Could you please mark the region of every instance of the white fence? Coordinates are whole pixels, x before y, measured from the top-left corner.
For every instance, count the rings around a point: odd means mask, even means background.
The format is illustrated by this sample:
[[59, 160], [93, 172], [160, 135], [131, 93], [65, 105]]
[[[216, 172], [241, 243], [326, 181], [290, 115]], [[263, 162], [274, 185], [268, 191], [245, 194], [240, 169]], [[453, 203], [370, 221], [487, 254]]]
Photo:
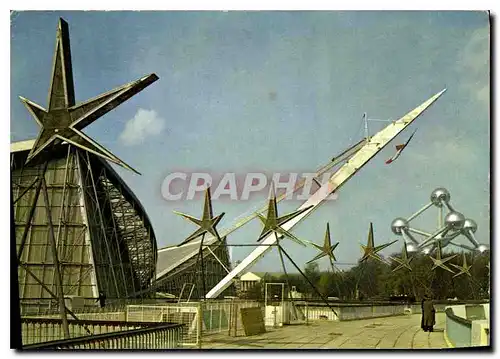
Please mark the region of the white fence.
[[319, 320], [341, 321], [363, 319], [406, 314], [405, 309], [409, 308], [405, 305], [371, 305], [365, 306], [361, 305], [345, 306], [332, 306], [336, 313], [333, 312], [332, 309], [326, 306], [308, 305], [299, 307], [310, 321]]
[[205, 335], [225, 332], [229, 335], [237, 335], [242, 333], [243, 329], [241, 322], [240, 308], [261, 307], [260, 303], [253, 301], [225, 300], [223, 301], [191, 302], [187, 302], [171, 304], [145, 305], [128, 305], [126, 311], [126, 320], [133, 322], [167, 322], [184, 324], [186, 328], [184, 337], [182, 341], [183, 346], [190, 347], [202, 347], [202, 336]]

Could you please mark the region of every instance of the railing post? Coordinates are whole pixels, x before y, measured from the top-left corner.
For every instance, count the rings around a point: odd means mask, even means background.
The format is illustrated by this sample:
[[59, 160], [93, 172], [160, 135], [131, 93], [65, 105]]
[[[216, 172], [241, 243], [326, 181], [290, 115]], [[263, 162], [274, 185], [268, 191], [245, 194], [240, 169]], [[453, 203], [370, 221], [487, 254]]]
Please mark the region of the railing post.
[[233, 299], [232, 298], [230, 304], [229, 302], [229, 307], [228, 324], [228, 336], [232, 335], [231, 334], [232, 317], [233, 309]]
[[[210, 316], [209, 323], [210, 323], [209, 325], [210, 331], [213, 327], [213, 308], [214, 307], [210, 306]], [[208, 328], [207, 329], [208, 331]]]
[[306, 326], [308, 325], [309, 313], [308, 302], [306, 299], [305, 303], [306, 309]]
[[197, 308], [197, 336], [198, 348], [201, 349], [202, 347], [202, 333], [203, 317], [202, 319], [203, 311], [203, 306], [202, 308], [203, 303], [201, 302], [199, 302]]

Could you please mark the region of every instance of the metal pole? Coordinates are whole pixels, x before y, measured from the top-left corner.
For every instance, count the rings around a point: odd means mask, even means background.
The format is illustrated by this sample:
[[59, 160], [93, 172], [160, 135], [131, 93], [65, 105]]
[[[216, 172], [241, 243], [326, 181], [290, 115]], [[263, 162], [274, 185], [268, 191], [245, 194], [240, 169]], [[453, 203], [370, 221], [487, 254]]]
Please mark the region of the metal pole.
[[332, 257], [329, 257], [330, 262], [332, 269], [332, 276], [335, 280], [336, 285], [338, 293], [338, 297], [341, 298], [341, 292], [339, 282], [337, 277], [334, 263]]
[[86, 196], [85, 195], [85, 191], [86, 175], [82, 166], [84, 159], [81, 159], [79, 152], [75, 149], [73, 156], [76, 173], [76, 179], [75, 177], [75, 173], [73, 173], [73, 179], [76, 180], [78, 186], [81, 192], [78, 197], [78, 204], [79, 210], [82, 220], [83, 227], [80, 232], [84, 236], [83, 241], [86, 247], [85, 253], [82, 250], [82, 259], [85, 254], [88, 256], [89, 265], [93, 268], [90, 281], [91, 285], [91, 293], [94, 298], [98, 297], [100, 279], [98, 279], [96, 261], [97, 257], [94, 251], [94, 245], [91, 240], [89, 216]]
[[431, 202], [427, 204], [415, 213], [408, 218], [407, 221], [408, 222], [409, 222], [414, 219], [422, 213], [431, 206], [434, 204]]
[[289, 281], [288, 274], [286, 270], [286, 267], [284, 263], [283, 256], [281, 250], [281, 246], [279, 246], [279, 239], [276, 232], [275, 233], [276, 238], [276, 242], [278, 245], [278, 251], [283, 270], [285, 275], [285, 279], [288, 290], [288, 298], [290, 301], [292, 306], [293, 314], [294, 319], [297, 319], [297, 310], [295, 306], [294, 299], [292, 298], [291, 291], [291, 287]]
[[440, 234], [444, 233], [443, 232], [447, 231], [447, 227], [446, 226], [439, 229], [435, 232], [429, 237], [422, 242], [419, 246], [421, 248], [422, 248], [427, 245], [430, 241]]
[[232, 319], [233, 311], [233, 303], [234, 299], [231, 299], [231, 301], [229, 305], [229, 317], [228, 332], [228, 336], [232, 335], [231, 334]]
[[54, 269], [56, 273], [56, 281], [57, 291], [59, 303], [59, 308], [62, 321], [64, 337], [65, 339], [69, 339], [70, 336], [65, 304], [62, 283], [62, 278], [59, 265], [57, 249], [55, 239], [54, 229], [52, 223], [51, 213], [45, 177], [42, 177], [41, 180], [43, 188], [43, 192], [46, 212], [47, 220], [49, 228], [49, 234], [51, 245], [52, 253], [54, 264]]
[[198, 348], [201, 349], [202, 347], [202, 329], [203, 321], [202, 317], [203, 313], [203, 309], [202, 307], [203, 303], [199, 302], [201, 303], [198, 303], [198, 308], [197, 329]]
[[19, 277], [17, 267], [11, 266], [17, 256], [16, 249], [16, 245], [15, 224], [12, 179], [12, 174], [11, 172], [10, 195], [10, 200], [11, 204], [10, 213], [11, 217], [10, 226], [10, 249], [11, 263], [10, 274], [12, 279], [10, 283], [11, 300], [11, 305], [10, 328], [10, 345], [11, 349], [22, 349], [22, 331], [20, 303], [19, 286]]
[[364, 113], [364, 123], [365, 135], [365, 139], [368, 141], [369, 140], [369, 136], [368, 125], [367, 113]]
[[13, 204], [16, 204], [31, 188], [35, 186], [35, 184], [39, 181], [39, 177], [37, 176], [31, 184], [21, 192], [15, 200], [13, 200]]
[[201, 258], [201, 274], [203, 293], [203, 298], [205, 301], [206, 297], [206, 288], [205, 279], [204, 264], [203, 247], [203, 243], [205, 235], [203, 232], [200, 243], [200, 248], [199, 250]]
[[443, 226], [443, 208], [442, 206], [438, 208], [438, 228], [444, 227]]
[[[48, 161], [43, 166], [40, 175], [36, 178], [39, 182], [37, 188], [36, 186], [35, 195], [33, 201], [31, 205], [30, 210], [24, 231], [20, 243], [19, 254], [18, 252], [17, 258], [18, 262], [20, 261], [27, 237], [28, 232], [31, 226], [31, 222], [35, 211], [39, 196], [42, 184], [41, 182], [41, 178], [44, 178], [46, 170], [48, 166]], [[33, 183], [30, 187], [35, 184]], [[15, 200], [17, 201], [20, 197]]]
[[[193, 286], [192, 286], [190, 294], [188, 300], [189, 301], [191, 297], [191, 295], [195, 287], [199, 292], [199, 278], [197, 268], [198, 262], [200, 259], [200, 250], [198, 250], [198, 252], [196, 256], [196, 260], [194, 265], [191, 278], [192, 278]], [[201, 249], [201, 244], [200, 247]]]
[[212, 255], [226, 271], [228, 273], [230, 272], [227, 268], [217, 256], [210, 248], [208, 245], [207, 248]]
[[308, 322], [309, 314], [308, 303], [306, 299], [305, 303], [306, 309], [306, 327], [309, 323]]
[[445, 202], [445, 204], [450, 212], [453, 212], [454, 210], [450, 203], [449, 202]]
[[[124, 261], [122, 259], [120, 251], [117, 251], [118, 253], [119, 260], [121, 264], [120, 266], [123, 279], [123, 283], [127, 283], [126, 275], [123, 266]], [[113, 234], [115, 238], [115, 241], [118, 242], [118, 238], [117, 229], [118, 224], [116, 223], [114, 214], [111, 217], [112, 222]], [[109, 190], [109, 184], [107, 183], [103, 186], [106, 193], [106, 198], [109, 204], [110, 208], [112, 208], [111, 199], [111, 194]], [[133, 281], [130, 281], [132, 285], [132, 292], [134, 293], [136, 292], [135, 287], [135, 281], [131, 280]], [[123, 207], [121, 198], [119, 198], [121, 207], [122, 213], [123, 215]], [[106, 173], [106, 170], [104, 170], [104, 176], [107, 180], [108, 177]], [[131, 269], [131, 273], [133, 276], [133, 273]], [[127, 294], [129, 294], [128, 290], [127, 289]], [[128, 267], [131, 268], [130, 264]]]
[[[408, 231], [411, 232], [428, 237], [432, 235], [433, 234], [424, 231], [413, 228], [410, 228], [409, 226]], [[412, 238], [409, 239], [413, 240]]]
[[[62, 196], [60, 204], [60, 210], [57, 228], [56, 243], [56, 248], [60, 247], [61, 228], [62, 224], [66, 229], [66, 220], [65, 205], [65, 201], [68, 178], [68, 173], [69, 161], [71, 153], [71, 145], [68, 145], [68, 149], [66, 157], [66, 161], [65, 165]], [[66, 260], [67, 236], [64, 237], [65, 241], [61, 246], [62, 250], [61, 256], [63, 261]], [[52, 282], [56, 281], [55, 280], [55, 271], [52, 276]], [[69, 254], [72, 255], [72, 252]]]
[[[281, 248], [283, 252], [290, 261], [296, 268], [302, 276], [306, 279], [313, 289], [321, 298], [337, 317], [339, 316], [333, 308], [319, 291], [310, 280], [302, 271], [296, 264], [293, 260], [283, 248]], [[281, 247], [279, 243], [278, 245], [280, 247]]]
[[[32, 273], [28, 266], [21, 264], [21, 265], [25, 270], [38, 284], [42, 286], [42, 288], [46, 290], [53, 298], [58, 299], [57, 295], [52, 292], [46, 285], [37, 278], [35, 274]], [[66, 308], [67, 313], [72, 316], [75, 320], [80, 320], [70, 309]], [[90, 331], [86, 325], [82, 324], [84, 328], [87, 332], [88, 334], [93, 335], [94, 333]]]
[[36, 205], [38, 200], [42, 184], [41, 180], [39, 180], [39, 182], [36, 188], [35, 193], [33, 200], [24, 230], [20, 242], [20, 247], [17, 256], [18, 263], [20, 261], [24, 248], [29, 230], [31, 226], [31, 222], [34, 215], [36, 209]]
[[[91, 165], [89, 153], [85, 152], [86, 155], [87, 165], [86, 171], [90, 176], [95, 202], [96, 207], [99, 218], [99, 222], [102, 233], [103, 239], [106, 249], [109, 265], [111, 268], [111, 275], [115, 289], [117, 298], [120, 297], [120, 292], [116, 275], [114, 268], [114, 265], [110, 246], [108, 242], [108, 237], [104, 226], [103, 213], [100, 206], [98, 198], [99, 198], [96, 187], [96, 183], [94, 179], [92, 166]], [[107, 290], [110, 290], [108, 281], [105, 287], [100, 289], [106, 294]], [[101, 261], [98, 265], [103, 263]]]

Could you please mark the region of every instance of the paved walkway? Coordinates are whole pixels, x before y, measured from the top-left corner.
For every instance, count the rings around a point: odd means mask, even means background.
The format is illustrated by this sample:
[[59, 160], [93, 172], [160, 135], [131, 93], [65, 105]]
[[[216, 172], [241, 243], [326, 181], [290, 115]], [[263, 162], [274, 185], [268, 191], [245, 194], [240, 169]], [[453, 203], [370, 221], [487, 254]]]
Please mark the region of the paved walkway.
[[363, 348], [370, 349], [411, 349], [448, 348], [444, 338], [445, 313], [437, 313], [435, 331], [431, 333], [425, 332], [420, 328], [420, 315], [414, 315], [380, 318], [341, 322], [319, 321], [310, 322], [308, 326], [304, 325], [295, 325], [278, 328], [268, 328], [268, 332], [263, 334], [249, 337], [242, 336], [236, 337], [229, 337], [227, 333], [210, 335], [203, 338], [202, 349], [333, 349], [337, 348], [346, 349], [359, 349]]

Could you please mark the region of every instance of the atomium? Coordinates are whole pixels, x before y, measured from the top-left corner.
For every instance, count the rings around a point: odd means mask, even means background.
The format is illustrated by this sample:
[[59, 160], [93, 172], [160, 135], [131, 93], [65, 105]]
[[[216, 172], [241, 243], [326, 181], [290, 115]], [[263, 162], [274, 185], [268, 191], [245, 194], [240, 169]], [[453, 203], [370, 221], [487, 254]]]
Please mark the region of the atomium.
[[469, 230], [473, 233], [475, 233], [477, 230], [477, 226], [476, 222], [471, 219], [467, 219], [464, 221], [463, 228], [465, 230]]
[[[393, 233], [404, 238], [408, 252], [422, 251], [425, 255], [434, 251], [439, 243], [443, 248], [450, 244], [469, 250], [483, 252], [488, 249], [487, 245], [478, 243], [474, 235], [477, 230], [477, 225], [475, 221], [466, 217], [451, 206], [451, 196], [449, 191], [445, 188], [436, 188], [431, 194], [430, 202], [409, 217], [408, 218], [398, 217], [393, 220], [391, 224], [391, 229]], [[430, 233], [423, 230], [417, 229], [410, 225], [410, 222], [427, 210], [433, 206], [438, 209], [438, 228]], [[473, 245], [471, 246], [455, 243], [454, 242], [459, 236], [463, 236]], [[417, 240], [414, 235], [422, 236], [421, 240]], [[445, 210], [449, 211], [444, 215]]]
[[453, 230], [462, 230], [464, 226], [465, 220], [465, 218], [463, 214], [459, 212], [455, 211], [450, 211], [446, 216], [444, 221], [446, 226], [450, 229]]
[[448, 204], [451, 198], [450, 194], [448, 190], [444, 188], [436, 188], [432, 193], [430, 198], [433, 205], [438, 206], [436, 207], [441, 207], [445, 204]]
[[409, 226], [409, 224], [407, 220], [403, 218], [399, 217], [392, 221], [391, 228], [394, 234], [399, 235], [401, 235], [403, 231], [404, 231], [408, 230]]

